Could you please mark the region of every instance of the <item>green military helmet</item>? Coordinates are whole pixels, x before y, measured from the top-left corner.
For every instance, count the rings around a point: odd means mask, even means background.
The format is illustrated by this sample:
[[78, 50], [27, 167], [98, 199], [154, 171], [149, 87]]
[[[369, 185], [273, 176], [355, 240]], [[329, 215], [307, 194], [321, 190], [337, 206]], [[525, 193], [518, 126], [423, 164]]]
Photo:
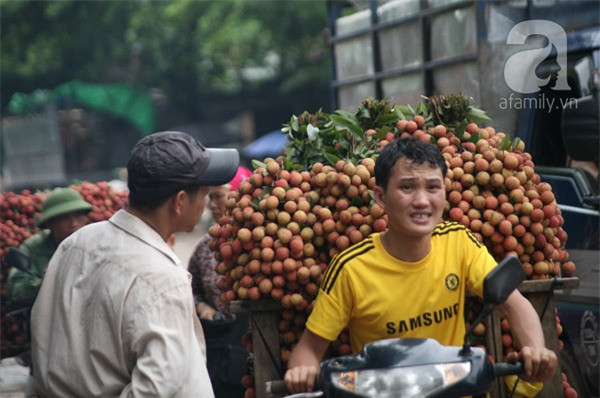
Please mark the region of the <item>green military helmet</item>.
[[84, 200], [78, 192], [70, 188], [55, 188], [44, 200], [42, 204], [42, 214], [38, 222], [41, 228], [45, 222], [55, 217], [70, 213], [79, 212], [90, 212], [94, 206]]

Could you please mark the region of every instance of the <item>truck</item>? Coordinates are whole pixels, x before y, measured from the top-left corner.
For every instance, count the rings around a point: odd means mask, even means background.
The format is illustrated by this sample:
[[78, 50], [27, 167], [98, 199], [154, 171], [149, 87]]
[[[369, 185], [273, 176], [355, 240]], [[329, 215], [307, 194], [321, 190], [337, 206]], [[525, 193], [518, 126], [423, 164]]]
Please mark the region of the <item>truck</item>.
[[[3, 115], [0, 121], [0, 192], [19, 191], [25, 189], [33, 191], [68, 185], [78, 181], [109, 181], [122, 182], [125, 178], [125, 168], [130, 150], [141, 137], [154, 132], [156, 123], [158, 130], [177, 129], [199, 138], [207, 145], [241, 147], [245, 141], [254, 135], [250, 113], [243, 113], [225, 122], [193, 123], [183, 123], [175, 111], [152, 101], [153, 96], [160, 97], [160, 93], [148, 90], [137, 90], [125, 85], [90, 84], [73, 81], [59, 86], [52, 91], [37, 90], [30, 94], [15, 93], [9, 105], [9, 115]], [[139, 111], [128, 111], [134, 108]]]
[[416, 104], [430, 96], [462, 93], [487, 112], [495, 129], [525, 142], [526, 151], [531, 154], [541, 180], [550, 183], [563, 216], [568, 239], [566, 246], [580, 282], [578, 289], [554, 291], [555, 304], [563, 329], [561, 336], [565, 348], [559, 352], [561, 368], [582, 397], [599, 397], [600, 340], [598, 322], [600, 299], [600, 204], [598, 171], [600, 147], [599, 103], [600, 75], [600, 2], [569, 0], [523, 0], [501, 1], [445, 0], [328, 0], [330, 56], [331, 62], [330, 101], [333, 109], [352, 111], [365, 97], [388, 98], [398, 104]]
[[0, 192], [16, 192], [26, 189], [33, 191], [51, 189], [56, 186], [65, 186], [78, 181], [109, 181], [121, 177], [117, 172], [126, 166], [128, 151], [140, 137], [140, 133], [130, 123], [104, 113], [75, 106], [64, 107], [60, 110], [56, 103], [49, 102], [34, 112], [2, 116], [0, 138], [3, 145], [0, 155]]

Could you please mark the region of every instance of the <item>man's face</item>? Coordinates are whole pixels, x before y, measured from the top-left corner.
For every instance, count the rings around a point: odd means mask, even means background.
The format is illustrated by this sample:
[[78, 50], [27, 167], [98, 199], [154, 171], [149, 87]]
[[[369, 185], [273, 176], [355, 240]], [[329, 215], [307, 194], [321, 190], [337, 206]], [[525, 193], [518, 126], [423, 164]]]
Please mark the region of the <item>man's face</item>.
[[375, 189], [375, 197], [378, 203], [385, 208], [388, 218], [388, 229], [396, 238], [429, 238], [436, 224], [441, 222], [446, 198], [444, 182], [441, 170], [437, 168], [433, 168], [428, 164], [414, 164], [402, 157], [393, 166], [387, 188], [383, 190], [379, 185]]
[[58, 216], [46, 221], [46, 225], [51, 230], [57, 244], [61, 243], [65, 239], [80, 228], [87, 224], [88, 220], [87, 215], [82, 212], [75, 212]]
[[183, 200], [186, 201], [181, 218], [182, 223], [180, 231], [187, 232], [191, 232], [199, 221], [202, 214], [205, 208], [206, 202], [206, 197], [210, 188], [202, 186], [198, 189], [197, 194], [193, 196], [185, 193]]

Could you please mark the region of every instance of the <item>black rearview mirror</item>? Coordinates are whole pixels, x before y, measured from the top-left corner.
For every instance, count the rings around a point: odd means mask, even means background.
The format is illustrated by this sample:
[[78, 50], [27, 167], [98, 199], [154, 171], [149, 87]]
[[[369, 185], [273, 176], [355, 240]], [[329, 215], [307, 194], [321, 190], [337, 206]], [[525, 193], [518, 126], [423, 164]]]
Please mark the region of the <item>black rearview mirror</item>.
[[526, 278], [521, 262], [517, 257], [511, 256], [503, 259], [497, 265], [485, 278], [483, 291], [484, 295], [484, 303], [496, 305], [505, 302], [508, 297]]
[[484, 318], [491, 314], [496, 306], [505, 302], [508, 297], [526, 278], [526, 276], [521, 263], [517, 257], [512, 256], [502, 259], [492, 271], [484, 278], [483, 293], [484, 307], [477, 318], [471, 325], [465, 334], [463, 347], [459, 355], [467, 355], [471, 352], [470, 348], [469, 337], [473, 331], [476, 325], [482, 322]]

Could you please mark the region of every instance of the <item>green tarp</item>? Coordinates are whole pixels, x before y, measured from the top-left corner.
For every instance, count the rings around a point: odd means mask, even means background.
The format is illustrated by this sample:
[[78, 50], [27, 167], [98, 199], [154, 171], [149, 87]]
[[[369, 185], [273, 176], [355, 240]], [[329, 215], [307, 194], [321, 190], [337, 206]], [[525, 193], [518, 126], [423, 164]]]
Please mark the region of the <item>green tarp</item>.
[[153, 104], [147, 91], [125, 84], [93, 84], [73, 81], [61, 85], [52, 90], [37, 90], [30, 94], [16, 93], [12, 96], [8, 105], [9, 112], [13, 114], [21, 114], [35, 112], [41, 106], [64, 99], [72, 101], [92, 109], [102, 111], [128, 120], [139, 129], [144, 136], [153, 133], [155, 121]]

